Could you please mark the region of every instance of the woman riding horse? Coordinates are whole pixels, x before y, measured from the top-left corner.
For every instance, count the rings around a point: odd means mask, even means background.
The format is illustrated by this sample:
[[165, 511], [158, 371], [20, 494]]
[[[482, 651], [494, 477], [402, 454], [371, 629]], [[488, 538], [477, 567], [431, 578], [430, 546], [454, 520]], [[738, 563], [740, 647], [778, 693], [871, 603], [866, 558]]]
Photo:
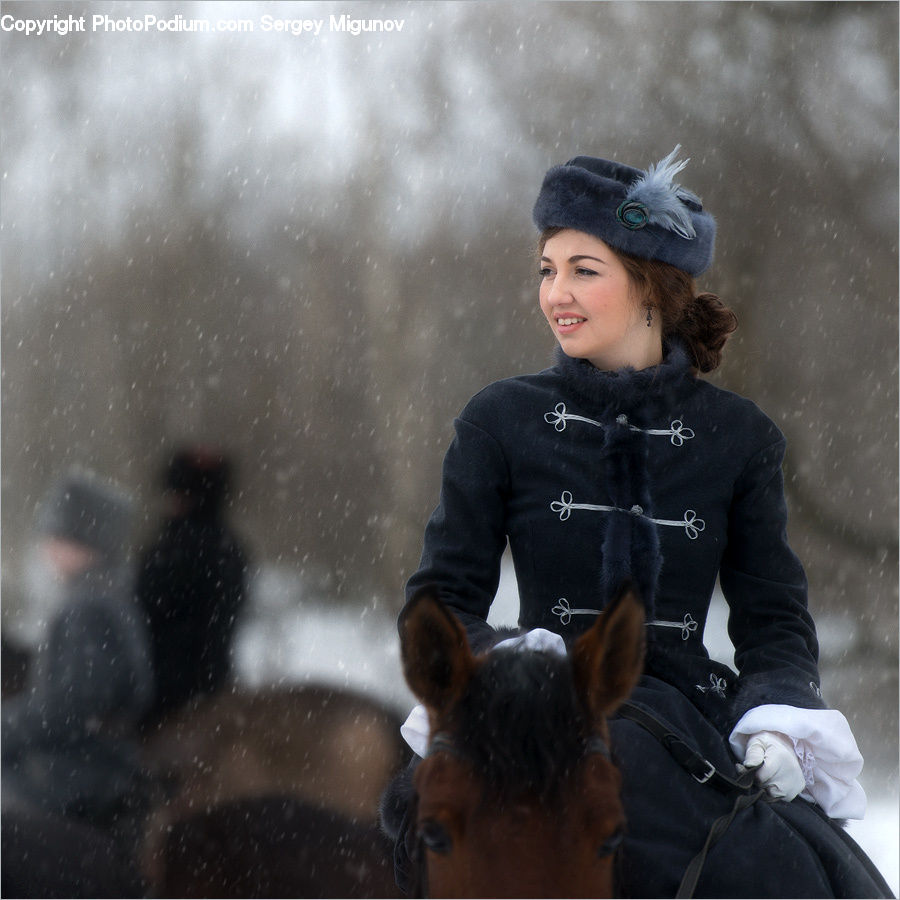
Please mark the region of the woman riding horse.
[[[888, 893], [883, 880], [832, 820], [863, 817], [867, 800], [857, 780], [863, 761], [845, 717], [824, 702], [819, 688], [818, 647], [802, 565], [788, 544], [782, 470], [786, 438], [754, 403], [698, 377], [716, 369], [737, 319], [715, 294], [697, 292], [694, 281], [712, 262], [716, 225], [697, 197], [673, 180], [684, 167], [675, 151], [645, 170], [582, 155], [547, 171], [532, 214], [539, 231], [539, 303], [559, 346], [551, 368], [491, 384], [473, 397], [455, 421], [455, 437], [445, 457], [440, 501], [426, 528], [420, 567], [407, 584], [407, 600], [430, 584], [461, 622], [475, 651], [496, 640], [486, 619], [499, 582], [501, 555], [509, 542], [520, 594], [519, 626], [558, 633], [569, 647], [584, 633], [627, 577], [635, 579], [646, 610], [646, 672], [634, 696], [635, 703], [681, 737], [712, 768], [752, 770], [772, 815], [748, 809], [740, 841], [729, 860], [726, 840], [716, 852], [740, 878], [723, 889], [754, 896], [876, 896]], [[684, 768], [654, 738], [646, 721], [613, 723], [613, 752], [623, 772], [623, 798], [629, 825], [620, 858], [620, 891], [631, 896], [673, 896], [709, 824], [689, 825], [704, 803], [680, 787]], [[737, 671], [711, 659], [703, 643], [704, 627], [717, 577], [729, 606], [729, 627]], [[409, 888], [408, 850], [415, 837], [415, 824], [395, 821], [397, 878], [402, 888]], [[414, 749], [424, 753], [426, 723], [418, 709], [404, 729]], [[713, 791], [705, 772], [687, 781], [699, 791]], [[771, 862], [790, 856], [773, 882]], [[401, 820], [406, 798], [394, 795], [396, 818]], [[825, 873], [812, 885], [809, 871]]]

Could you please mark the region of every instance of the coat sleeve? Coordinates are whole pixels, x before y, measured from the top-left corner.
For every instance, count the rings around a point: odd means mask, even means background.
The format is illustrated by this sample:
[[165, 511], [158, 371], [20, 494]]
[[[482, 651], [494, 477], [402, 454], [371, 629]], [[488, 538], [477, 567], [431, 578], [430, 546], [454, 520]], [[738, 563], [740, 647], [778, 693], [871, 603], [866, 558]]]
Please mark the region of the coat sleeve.
[[782, 436], [751, 457], [735, 485], [729, 519], [728, 542], [720, 570], [720, 583], [730, 609], [728, 631], [735, 649], [735, 663], [740, 674], [734, 720], [752, 708], [765, 704], [782, 704], [803, 708], [825, 708], [819, 692], [818, 647], [814, 624], [807, 608], [807, 580], [800, 562], [787, 543], [787, 518], [782, 471], [785, 444]]
[[499, 444], [487, 431], [467, 419], [464, 414], [454, 422], [455, 436], [444, 458], [440, 499], [426, 527], [420, 566], [407, 583], [406, 596], [407, 602], [417, 590], [427, 585], [436, 586], [442, 599], [454, 612], [464, 625], [474, 650], [481, 649], [493, 637], [493, 629], [485, 622], [499, 584], [501, 557], [506, 544], [506, 503], [510, 482], [507, 464]]

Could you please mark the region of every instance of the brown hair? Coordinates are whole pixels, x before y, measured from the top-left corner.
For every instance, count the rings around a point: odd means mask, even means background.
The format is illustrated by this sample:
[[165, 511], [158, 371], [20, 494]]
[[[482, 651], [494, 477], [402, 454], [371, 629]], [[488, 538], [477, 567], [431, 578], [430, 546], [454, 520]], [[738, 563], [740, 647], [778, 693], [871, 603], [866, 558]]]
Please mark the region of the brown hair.
[[[677, 337], [684, 344], [694, 367], [705, 374], [719, 367], [724, 346], [728, 338], [737, 329], [737, 319], [733, 311], [726, 306], [716, 294], [705, 292], [697, 294], [694, 278], [686, 272], [667, 263], [640, 258], [610, 248], [622, 262], [643, 303], [662, 317], [663, 339]], [[543, 252], [546, 241], [563, 229], [554, 227], [544, 231], [539, 238], [539, 254]]]

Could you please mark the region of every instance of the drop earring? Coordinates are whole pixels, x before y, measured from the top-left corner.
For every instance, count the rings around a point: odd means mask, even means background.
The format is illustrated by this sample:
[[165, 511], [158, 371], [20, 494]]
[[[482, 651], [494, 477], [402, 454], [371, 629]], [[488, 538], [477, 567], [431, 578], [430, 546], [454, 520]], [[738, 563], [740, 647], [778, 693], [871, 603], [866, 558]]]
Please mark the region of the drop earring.
[[647, 313], [646, 322], [647, 327], [651, 327], [652, 323], [652, 308], [648, 307]]

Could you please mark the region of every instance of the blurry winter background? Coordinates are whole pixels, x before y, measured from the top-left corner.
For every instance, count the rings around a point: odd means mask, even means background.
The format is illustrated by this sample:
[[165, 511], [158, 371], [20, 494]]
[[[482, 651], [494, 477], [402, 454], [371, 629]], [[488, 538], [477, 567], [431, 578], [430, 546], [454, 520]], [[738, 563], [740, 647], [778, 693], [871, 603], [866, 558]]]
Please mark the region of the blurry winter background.
[[[85, 463], [131, 488], [144, 510], [136, 547], [158, 522], [157, 472], [163, 453], [183, 438], [216, 443], [234, 455], [239, 485], [229, 516], [254, 554], [253, 597], [236, 646], [239, 678], [254, 683], [322, 677], [367, 689], [405, 708], [393, 623], [436, 492], [453, 416], [472, 393], [495, 378], [546, 366], [552, 345], [537, 311], [530, 208], [545, 168], [583, 152], [645, 166], [681, 143], [691, 161], [687, 181], [719, 219], [718, 259], [700, 286], [718, 293], [737, 311], [741, 325], [715, 381], [754, 398], [788, 434], [786, 475], [793, 545], [808, 567], [812, 607], [822, 634], [823, 693], [850, 718], [864, 755], [872, 815], [855, 830], [897, 890], [898, 639], [897, 584], [897, 331], [898, 6], [892, 3], [423, 2], [412, 3], [2, 3], [5, 18], [88, 16], [86, 33], [2, 34], [2, 571], [4, 636], [25, 643], [37, 639], [46, 612], [37, 601], [29, 535], [36, 504], [54, 476], [69, 463]], [[93, 14], [207, 21], [232, 31], [91, 31]], [[329, 15], [404, 20], [402, 31], [356, 34], [328, 29]], [[320, 34], [264, 31], [266, 16], [327, 20]]]

